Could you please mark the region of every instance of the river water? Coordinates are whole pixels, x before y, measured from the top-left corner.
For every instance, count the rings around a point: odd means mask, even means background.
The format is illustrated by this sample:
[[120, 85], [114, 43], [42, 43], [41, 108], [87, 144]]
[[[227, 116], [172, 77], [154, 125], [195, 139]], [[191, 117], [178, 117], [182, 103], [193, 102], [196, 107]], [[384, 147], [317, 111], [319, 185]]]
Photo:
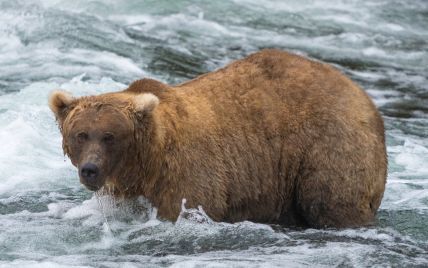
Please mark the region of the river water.
[[[270, 0], [200, 1], [192, 0], [160, 1], [152, 0], [102, 1], [84, 0], [0, 1], [0, 267], [315, 267], [428, 267], [428, 2], [423, 0], [407, 1], [383, 0], [276, 1]], [[77, 95], [87, 95], [123, 89], [132, 81], [146, 76], [174, 84], [215, 69], [257, 50], [271, 47], [280, 48], [331, 63], [358, 83], [371, 95], [385, 119], [389, 161], [388, 182], [375, 227], [335, 230], [299, 230], [246, 222], [233, 224], [215, 223], [206, 218], [202, 225], [193, 218], [204, 218], [203, 213], [184, 211], [194, 217], [180, 217], [175, 224], [156, 220], [155, 210], [140, 214], [129, 211], [132, 205], [110, 206], [113, 201], [101, 196], [99, 200], [79, 184], [76, 170], [61, 152], [61, 137], [47, 104], [48, 93], [55, 88], [67, 89]]]

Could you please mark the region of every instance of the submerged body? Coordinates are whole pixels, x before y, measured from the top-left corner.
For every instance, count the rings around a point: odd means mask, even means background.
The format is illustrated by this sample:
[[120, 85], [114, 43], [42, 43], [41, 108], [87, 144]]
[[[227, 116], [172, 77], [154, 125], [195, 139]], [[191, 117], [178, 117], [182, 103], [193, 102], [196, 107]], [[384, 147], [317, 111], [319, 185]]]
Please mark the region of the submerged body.
[[243, 220], [290, 225], [320, 227], [341, 227], [366, 225], [372, 222], [382, 199], [386, 180], [387, 163], [382, 119], [368, 96], [350, 80], [328, 65], [276, 50], [264, 50], [231, 64], [226, 67], [177, 86], [169, 86], [148, 78], [133, 83], [125, 91], [80, 98], [75, 98], [63, 92], [56, 92], [51, 95], [50, 106], [58, 119], [63, 136], [64, 151], [78, 168], [81, 180], [89, 189], [96, 190], [103, 186], [114, 187], [115, 194], [130, 197], [142, 195], [158, 208], [159, 217], [174, 221], [178, 216], [182, 199], [187, 198], [187, 207], [201, 206], [213, 220], [234, 222]]

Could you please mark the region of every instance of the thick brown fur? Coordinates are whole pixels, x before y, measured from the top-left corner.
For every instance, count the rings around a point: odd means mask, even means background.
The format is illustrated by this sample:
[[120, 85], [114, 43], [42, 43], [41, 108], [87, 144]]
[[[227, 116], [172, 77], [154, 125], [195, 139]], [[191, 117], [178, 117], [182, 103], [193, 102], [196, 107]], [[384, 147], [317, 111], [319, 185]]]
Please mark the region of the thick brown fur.
[[[157, 208], [161, 218], [175, 221], [178, 215], [182, 198], [187, 198], [187, 207], [201, 206], [213, 220], [233, 222], [247, 220], [259, 222], [316, 227], [348, 227], [372, 224], [384, 192], [387, 170], [383, 120], [374, 105], [364, 91], [331, 66], [277, 50], [263, 50], [224, 68], [176, 86], [169, 86], [155, 80], [145, 79], [134, 82], [125, 91], [73, 99], [52, 96], [50, 101], [59, 123], [64, 139], [64, 149], [77, 167], [88, 157], [89, 147], [98, 148], [92, 159], [102, 163], [103, 184], [113, 185], [117, 194], [129, 197], [143, 195]], [[119, 129], [116, 150], [101, 146], [95, 138], [86, 145], [73, 143], [76, 127], [86, 131]], [[152, 93], [150, 104], [137, 105], [135, 100], [139, 95]]]

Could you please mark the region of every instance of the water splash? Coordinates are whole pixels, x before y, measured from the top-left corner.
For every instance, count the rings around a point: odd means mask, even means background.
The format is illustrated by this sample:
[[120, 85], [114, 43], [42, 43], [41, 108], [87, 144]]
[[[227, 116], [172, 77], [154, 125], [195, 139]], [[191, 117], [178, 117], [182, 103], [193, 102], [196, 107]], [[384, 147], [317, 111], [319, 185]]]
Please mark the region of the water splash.
[[[374, 1], [363, 0], [305, 1], [242, 0], [210, 2], [187, 0], [166, 4], [161, 1], [148, 5], [133, 0], [123, 1], [69, 1], [47, 0], [9, 1], [0, 0], [0, 75], [0, 136], [6, 141], [0, 153], [0, 266], [30, 267], [39, 266], [102, 266], [110, 267], [135, 265], [187, 267], [208, 266], [272, 267], [331, 266], [390, 266], [427, 267], [428, 229], [426, 152], [428, 127], [426, 102], [427, 86], [427, 1]], [[156, 220], [156, 207], [137, 213], [147, 200], [125, 200], [108, 193], [96, 197], [81, 187], [69, 159], [62, 161], [61, 138], [53, 117], [46, 104], [47, 93], [55, 88], [69, 89], [79, 97], [124, 89], [129, 82], [142, 76], [151, 77], [170, 83], [177, 83], [265, 47], [276, 47], [294, 51], [333, 63], [370, 92], [385, 117], [390, 165], [387, 189], [378, 218], [381, 223], [369, 230], [363, 229], [339, 231], [268, 229], [269, 225], [256, 225], [248, 222], [231, 224], [218, 223], [204, 224], [189, 220], [191, 214], [203, 215], [200, 209], [182, 209], [176, 224]], [[105, 220], [114, 231], [114, 236], [106, 231]]]
[[180, 213], [177, 219], [176, 224], [180, 224], [183, 222], [187, 221], [206, 224], [213, 224], [214, 222], [206, 213], [203, 209], [202, 206], [199, 205], [197, 209], [193, 208], [187, 209], [185, 205], [187, 201], [184, 197], [182, 200], [181, 209]]
[[105, 197], [105, 190], [103, 186], [101, 189], [95, 192], [95, 196], [104, 220], [104, 224], [103, 224], [107, 231], [111, 233], [112, 231], [107, 218], [106, 212], [108, 212], [105, 205], [106, 205], [106, 203], [104, 202], [106, 198]]
[[104, 223], [103, 224], [104, 228], [109, 232], [113, 232], [116, 225], [120, 226], [124, 223], [138, 222], [140, 224], [156, 225], [159, 221], [157, 219], [157, 208], [153, 207], [149, 200], [142, 196], [139, 196], [135, 198], [131, 198], [119, 197], [115, 195], [115, 190], [114, 186], [103, 186], [102, 188], [95, 192], [94, 196], [97, 201], [98, 207], [102, 215]]

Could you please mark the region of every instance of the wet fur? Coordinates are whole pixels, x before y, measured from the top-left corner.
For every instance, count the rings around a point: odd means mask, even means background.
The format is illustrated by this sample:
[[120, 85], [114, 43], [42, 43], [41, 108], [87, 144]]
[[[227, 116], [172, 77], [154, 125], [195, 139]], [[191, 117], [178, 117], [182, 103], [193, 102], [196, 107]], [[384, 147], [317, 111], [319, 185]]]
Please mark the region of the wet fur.
[[[345, 227], [371, 224], [382, 199], [385, 185], [387, 162], [385, 147], [383, 121], [369, 97], [356, 85], [331, 66], [277, 50], [263, 50], [224, 68], [176, 86], [169, 86], [151, 79], [145, 79], [134, 82], [125, 91], [75, 99], [65, 107], [54, 98], [53, 110], [57, 116], [64, 139], [64, 151], [68, 154], [66, 126], [73, 116], [73, 110], [82, 109], [91, 105], [113, 105], [126, 114], [133, 126], [133, 145], [126, 149], [126, 154], [110, 176], [109, 183], [114, 185], [117, 195], [132, 196], [143, 195], [159, 210], [159, 217], [174, 221], [178, 216], [182, 198], [186, 198], [188, 207], [202, 206], [209, 216], [215, 220], [233, 222], [245, 220], [292, 225], [318, 227]], [[154, 94], [159, 100], [148, 111], [135, 104], [136, 97], [146, 93]]]

